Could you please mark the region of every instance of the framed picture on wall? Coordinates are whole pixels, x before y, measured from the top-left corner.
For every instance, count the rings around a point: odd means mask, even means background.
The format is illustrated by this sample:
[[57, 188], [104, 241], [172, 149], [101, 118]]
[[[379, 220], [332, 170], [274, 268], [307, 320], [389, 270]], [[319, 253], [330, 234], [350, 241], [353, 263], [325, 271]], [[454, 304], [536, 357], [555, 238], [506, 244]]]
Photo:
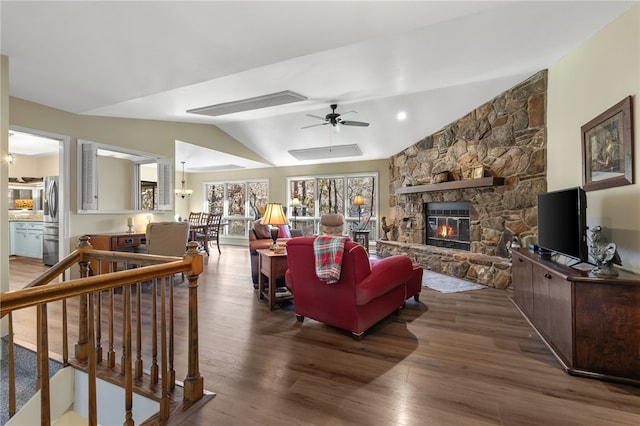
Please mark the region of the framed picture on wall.
[[632, 184], [633, 180], [633, 154], [632, 97], [629, 96], [593, 119], [581, 127], [583, 146], [583, 187], [585, 191], [596, 190]]

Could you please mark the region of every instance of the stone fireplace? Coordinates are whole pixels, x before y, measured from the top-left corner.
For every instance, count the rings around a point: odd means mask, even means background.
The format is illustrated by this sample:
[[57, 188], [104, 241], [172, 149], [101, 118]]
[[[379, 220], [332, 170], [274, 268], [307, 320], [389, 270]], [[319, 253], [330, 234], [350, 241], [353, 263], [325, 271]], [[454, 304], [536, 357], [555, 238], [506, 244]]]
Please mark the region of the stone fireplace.
[[437, 202], [429, 203], [425, 203], [424, 207], [426, 228], [425, 237], [425, 244], [439, 247], [443, 247], [461, 250], [470, 251], [470, 229], [469, 208], [470, 202], [457, 202], [443, 203]]
[[[406, 254], [425, 268], [494, 287], [505, 288], [511, 283], [511, 268], [506, 245], [515, 235], [525, 242], [537, 234], [537, 194], [546, 191], [546, 142], [545, 113], [547, 82], [547, 71], [540, 71], [525, 81], [501, 94], [433, 134], [426, 137], [389, 160], [390, 186], [390, 218], [386, 221], [392, 225], [388, 240], [376, 241], [378, 255]], [[468, 219], [462, 218], [456, 213], [450, 214], [444, 221], [457, 221], [455, 230], [460, 234], [459, 223], [468, 220], [468, 241], [456, 241], [455, 245], [447, 238], [440, 238], [436, 245], [428, 243], [428, 236], [437, 232], [438, 218], [433, 219], [428, 213], [434, 203], [468, 203]], [[432, 183], [431, 176], [448, 174], [448, 181]], [[484, 176], [472, 176], [481, 165]]]

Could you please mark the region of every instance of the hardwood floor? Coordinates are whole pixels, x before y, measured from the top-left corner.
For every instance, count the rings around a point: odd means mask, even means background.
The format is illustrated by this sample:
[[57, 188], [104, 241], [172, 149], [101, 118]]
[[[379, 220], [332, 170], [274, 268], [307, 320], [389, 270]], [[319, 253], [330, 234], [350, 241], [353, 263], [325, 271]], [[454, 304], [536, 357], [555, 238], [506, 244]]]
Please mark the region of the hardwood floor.
[[[218, 395], [180, 425], [403, 425], [640, 425], [640, 387], [568, 376], [509, 300], [510, 290], [485, 289], [461, 293], [444, 294], [428, 289], [423, 290], [419, 304], [410, 299], [400, 315], [387, 318], [366, 333], [362, 341], [354, 341], [348, 333], [308, 319], [302, 323], [296, 322], [292, 303], [269, 312], [265, 303], [258, 301], [251, 283], [248, 251], [246, 247], [223, 246], [221, 256], [213, 251], [200, 280], [199, 295], [200, 343], [200, 369], [206, 389]], [[176, 346], [177, 378], [183, 378], [187, 359], [182, 342], [186, 333], [178, 333]], [[11, 280], [19, 276], [24, 280], [24, 268], [20, 260], [11, 260]], [[176, 317], [176, 327], [184, 329], [185, 313]], [[177, 299], [177, 309], [184, 309], [186, 304]], [[178, 282], [178, 290], [187, 284]], [[57, 325], [52, 321], [50, 327], [53, 331]], [[177, 298], [187, 293], [177, 291]]]

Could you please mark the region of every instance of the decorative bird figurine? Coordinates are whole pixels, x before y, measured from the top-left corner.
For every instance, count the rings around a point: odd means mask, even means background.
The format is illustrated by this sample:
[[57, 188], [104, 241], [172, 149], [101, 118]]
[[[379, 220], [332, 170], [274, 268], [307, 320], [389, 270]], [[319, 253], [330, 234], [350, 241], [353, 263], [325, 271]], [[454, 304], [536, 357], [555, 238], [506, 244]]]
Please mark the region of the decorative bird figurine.
[[617, 251], [617, 247], [615, 243], [610, 243], [604, 234], [602, 226], [595, 226], [591, 232], [590, 243], [590, 254], [596, 263], [596, 267], [592, 271], [593, 274], [599, 276], [617, 276], [619, 271], [613, 266], [613, 264], [622, 265], [621, 259]]

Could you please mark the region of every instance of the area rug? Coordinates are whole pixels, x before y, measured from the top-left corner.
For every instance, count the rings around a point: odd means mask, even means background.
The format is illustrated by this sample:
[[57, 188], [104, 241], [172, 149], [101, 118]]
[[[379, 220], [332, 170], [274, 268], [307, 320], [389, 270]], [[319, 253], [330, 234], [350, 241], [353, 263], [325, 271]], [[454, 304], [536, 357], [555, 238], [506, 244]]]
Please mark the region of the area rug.
[[[37, 373], [37, 357], [35, 352], [16, 344], [14, 347], [15, 361], [16, 387], [16, 405], [18, 410], [36, 393]], [[0, 399], [0, 425], [6, 424], [9, 419], [8, 410], [8, 343], [5, 337], [0, 340], [0, 349], [2, 352], [2, 358], [0, 362], [0, 395], [3, 395]], [[54, 360], [49, 359], [49, 370], [50, 376], [53, 376], [56, 372], [62, 368], [62, 364]]]
[[422, 283], [423, 287], [428, 287], [443, 293], [451, 293], [482, 289], [485, 286], [461, 279], [438, 273], [424, 269], [423, 274]]

